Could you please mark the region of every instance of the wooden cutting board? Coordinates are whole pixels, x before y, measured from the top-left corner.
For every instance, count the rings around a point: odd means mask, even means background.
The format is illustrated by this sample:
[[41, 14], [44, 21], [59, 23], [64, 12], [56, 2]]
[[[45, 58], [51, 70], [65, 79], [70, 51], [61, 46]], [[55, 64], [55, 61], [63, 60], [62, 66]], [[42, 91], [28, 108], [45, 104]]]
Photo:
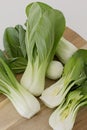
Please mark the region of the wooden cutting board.
[[[11, 103], [4, 95], [0, 95], [0, 130], [52, 130], [52, 127], [51, 129], [48, 123], [49, 116], [50, 116], [53, 110], [48, 108], [40, 101], [41, 105], [41, 111], [36, 115], [32, 118], [28, 120], [21, 117], [16, 111]], [[84, 49], [86, 48], [87, 50], [87, 42], [81, 37], [73, 31], [71, 29], [67, 28], [66, 29], [64, 33], [64, 37], [68, 40], [72, 42], [73, 44], [79, 48], [84, 48]], [[75, 124], [73, 130], [87, 130], [87, 107], [85, 107], [81, 109], [80, 110], [77, 116]], [[54, 82], [55, 81], [48, 80], [47, 78], [46, 82], [46, 86], [48, 86]]]

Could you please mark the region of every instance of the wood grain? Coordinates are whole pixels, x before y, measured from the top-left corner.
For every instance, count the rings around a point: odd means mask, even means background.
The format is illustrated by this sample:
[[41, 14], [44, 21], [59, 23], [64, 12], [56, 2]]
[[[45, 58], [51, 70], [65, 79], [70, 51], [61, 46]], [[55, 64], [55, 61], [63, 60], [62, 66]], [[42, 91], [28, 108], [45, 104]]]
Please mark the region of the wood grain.
[[[0, 97], [0, 130], [52, 130], [52, 127], [51, 129], [48, 123], [48, 120], [53, 110], [48, 108], [40, 101], [41, 105], [41, 111], [39, 113], [29, 120], [26, 119], [21, 117], [16, 111], [12, 104], [11, 103], [5, 96], [1, 94]], [[84, 49], [86, 48], [87, 50], [87, 44], [86, 40], [85, 40], [80, 36], [76, 33], [70, 29], [68, 28], [67, 27], [64, 33], [64, 37], [71, 42], [76, 46], [79, 48], [84, 48]], [[73, 130], [87, 130], [87, 107], [85, 107], [81, 109], [80, 110], [77, 116], [75, 124]], [[54, 81], [53, 81], [46, 79], [46, 86], [50, 86]], [[19, 77], [18, 75], [17, 78]]]

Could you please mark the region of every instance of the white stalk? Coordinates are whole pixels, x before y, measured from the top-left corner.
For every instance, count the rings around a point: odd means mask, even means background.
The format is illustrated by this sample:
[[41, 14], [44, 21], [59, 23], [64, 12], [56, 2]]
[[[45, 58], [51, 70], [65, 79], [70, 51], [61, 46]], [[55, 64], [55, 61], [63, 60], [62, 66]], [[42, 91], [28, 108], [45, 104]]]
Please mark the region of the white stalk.
[[40, 98], [44, 103], [44, 104], [50, 108], [53, 108], [59, 105], [64, 101], [67, 94], [71, 88], [76, 82], [75, 81], [73, 82], [68, 86], [69, 82], [65, 82], [65, 77], [64, 76], [61, 78], [55, 83], [43, 91], [43, 92]]
[[56, 52], [56, 56], [60, 59], [61, 62], [65, 64], [73, 54], [77, 51], [77, 47], [70, 42], [68, 41], [63, 37], [62, 37], [59, 42], [57, 46]]
[[45, 62], [41, 65], [39, 67], [39, 62], [37, 57], [35, 64], [34, 62], [34, 65], [31, 65], [31, 68], [30, 66], [30, 62], [28, 66], [27, 64], [27, 67], [22, 77], [21, 82], [22, 86], [23, 86], [29, 90], [33, 95], [37, 96], [41, 95], [44, 89], [45, 85], [45, 79], [46, 67], [47, 67], [45, 63]]
[[16, 109], [19, 114], [24, 117], [29, 119], [30, 118], [34, 115], [39, 111], [40, 111], [40, 104], [38, 100], [29, 92], [18, 83], [20, 82], [18, 82], [13, 74], [5, 62], [0, 58], [0, 66], [1, 64], [0, 71], [0, 92], [8, 97]]
[[10, 89], [11, 92], [10, 95], [6, 95], [11, 101], [14, 106], [19, 114], [23, 117], [29, 119], [33, 116], [38, 112], [40, 111], [40, 104], [38, 100], [29, 92], [25, 89], [19, 85], [18, 87], [20, 87], [18, 89], [20, 90], [16, 90]]
[[56, 82], [56, 83], [52, 85], [48, 88], [44, 90], [40, 98], [44, 103], [46, 105], [51, 108], [53, 108], [59, 105], [65, 97], [65, 94], [63, 95], [65, 85], [64, 87], [64, 78], [61, 78], [61, 79]]
[[81, 100], [83, 96], [79, 94], [81, 94], [81, 92], [77, 91], [73, 91], [69, 93], [64, 103], [63, 101], [62, 104], [58, 107], [57, 108], [51, 115], [49, 119], [49, 125], [55, 130], [72, 130], [76, 117], [77, 113], [79, 109], [82, 104], [80, 104], [80, 100]]
[[[64, 113], [66, 114], [64, 119], [61, 114], [61, 110], [60, 110], [57, 108], [52, 114], [49, 119], [49, 124], [53, 129], [54, 130], [72, 130], [75, 120], [77, 113], [77, 111], [73, 112], [75, 111], [71, 111], [68, 116], [67, 113], [69, 112]], [[61, 109], [62, 109], [62, 108], [61, 107]]]
[[24, 73], [22, 76], [21, 81], [20, 81], [22, 85], [23, 86], [28, 89], [29, 86], [31, 86], [33, 79], [32, 80], [33, 74], [33, 69], [31, 64], [29, 63], [28, 63]]

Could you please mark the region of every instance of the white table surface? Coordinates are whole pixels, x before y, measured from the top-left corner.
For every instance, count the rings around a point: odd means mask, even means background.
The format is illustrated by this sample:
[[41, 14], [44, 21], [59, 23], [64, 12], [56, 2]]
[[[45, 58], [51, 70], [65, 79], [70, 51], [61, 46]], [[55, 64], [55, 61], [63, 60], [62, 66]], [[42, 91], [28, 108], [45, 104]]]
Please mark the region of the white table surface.
[[[58, 9], [62, 11], [66, 19], [66, 25], [75, 31], [81, 36], [85, 39], [87, 40], [87, 0], [40, 0], [38, 1], [44, 2], [50, 5], [54, 8]], [[25, 21], [26, 17], [25, 13], [25, 9], [26, 5], [27, 5], [32, 2], [37, 0], [0, 0], [0, 49], [3, 49], [3, 37], [4, 29], [9, 26], [15, 26], [17, 24], [21, 24], [23, 25]]]

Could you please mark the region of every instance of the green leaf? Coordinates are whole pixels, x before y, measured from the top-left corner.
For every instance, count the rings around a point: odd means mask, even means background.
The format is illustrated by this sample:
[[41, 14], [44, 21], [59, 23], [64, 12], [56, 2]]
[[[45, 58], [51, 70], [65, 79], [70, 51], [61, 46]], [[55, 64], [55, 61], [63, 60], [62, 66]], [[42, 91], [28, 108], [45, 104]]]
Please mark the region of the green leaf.
[[18, 35], [20, 46], [21, 52], [22, 50], [23, 57], [26, 57], [26, 52], [25, 39], [25, 32], [24, 28], [20, 25], [16, 25], [15, 28], [18, 32], [19, 36]]
[[17, 83], [16, 85], [17, 81], [14, 75], [8, 66], [1, 57], [0, 59], [0, 79], [3, 80], [5, 79], [6, 82], [11, 85], [12, 83], [12, 87], [13, 85], [16, 89], [17, 87]]
[[8, 65], [8, 60], [6, 56], [5, 51], [4, 53], [1, 49], [0, 51], [0, 56]]
[[[44, 12], [46, 8], [50, 10], [51, 8], [52, 10], [52, 7], [44, 3], [40, 2], [35, 2], [42, 8], [43, 12]], [[34, 3], [33, 2], [31, 3], [29, 5], [28, 4], [26, 8], [26, 12], [27, 18], [30, 12], [30, 9]]]
[[39, 2], [31, 4], [28, 7], [27, 5], [26, 12], [28, 17], [27, 22], [26, 40], [27, 55], [28, 54], [30, 60], [32, 61], [32, 58], [34, 61], [34, 52], [39, 58], [40, 62], [47, 58], [48, 58], [49, 62], [53, 57], [56, 47], [57, 44], [64, 31], [65, 27], [65, 20], [63, 15], [60, 11], [52, 9], [52, 8], [45, 4]]
[[9, 59], [9, 66], [13, 72], [17, 74], [18, 73], [23, 73], [25, 71], [27, 64], [27, 59], [22, 57], [19, 57], [15, 58]]
[[3, 40], [5, 50], [9, 58], [10, 57], [24, 57], [22, 56], [26, 57], [26, 53], [25, 42], [25, 31], [21, 25], [17, 25], [15, 28], [11, 27], [6, 28], [4, 33]]
[[20, 57], [22, 54], [20, 50], [20, 45], [19, 47], [20, 43], [19, 45], [18, 33], [13, 27], [9, 27], [7, 28], [6, 29], [4, 33], [4, 39], [3, 37], [4, 47], [6, 52], [9, 57], [14, 57], [19, 55]]
[[86, 96], [87, 99], [87, 79], [78, 89], [80, 90], [82, 95]]
[[84, 73], [85, 67], [84, 63], [85, 64], [84, 62], [84, 58], [81, 54], [81, 51], [79, 50], [75, 52], [65, 65], [64, 70], [63, 76], [65, 76], [65, 81], [68, 82], [77, 80], [81, 77], [85, 75], [85, 73], [84, 75], [85, 71]]
[[[0, 58], [2, 58], [5, 62], [15, 74], [19, 73], [23, 73], [24, 72], [27, 65], [27, 58], [21, 57], [10, 58], [6, 56], [4, 52], [1, 50], [0, 51]], [[2, 66], [3, 65], [0, 66], [1, 68]], [[0, 67], [1, 71], [2, 71], [2, 70]]]

